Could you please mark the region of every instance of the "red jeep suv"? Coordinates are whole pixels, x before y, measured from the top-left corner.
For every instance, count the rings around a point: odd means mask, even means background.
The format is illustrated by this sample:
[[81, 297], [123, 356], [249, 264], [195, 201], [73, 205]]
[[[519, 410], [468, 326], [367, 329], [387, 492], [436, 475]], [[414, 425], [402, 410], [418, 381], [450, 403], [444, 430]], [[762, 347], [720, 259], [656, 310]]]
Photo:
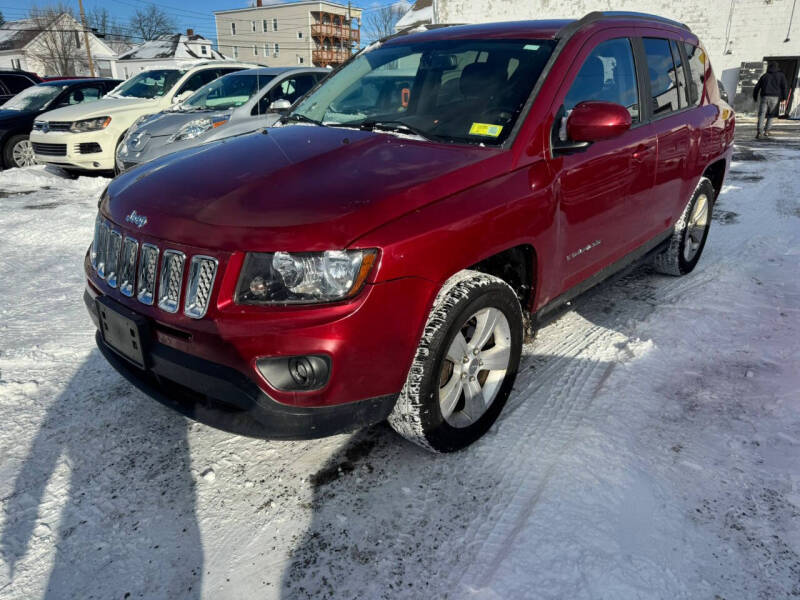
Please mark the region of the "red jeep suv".
[[652, 254], [657, 270], [674, 275], [688, 274], [697, 264], [707, 237], [712, 209], [730, 162], [734, 132], [734, 112], [721, 100], [706, 52], [687, 26], [657, 17], [628, 13], [593, 13], [578, 21], [535, 21], [444, 27], [389, 38], [366, 48], [297, 102], [274, 128], [173, 154], [132, 170], [111, 182], [100, 201], [94, 241], [85, 260], [87, 305], [98, 327], [97, 344], [109, 362], [133, 383], [158, 400], [198, 420], [236, 433], [274, 438], [308, 438], [329, 435], [386, 419], [403, 436], [434, 451], [454, 451], [479, 438], [498, 417], [512, 389], [524, 341], [540, 316], [635, 260]]

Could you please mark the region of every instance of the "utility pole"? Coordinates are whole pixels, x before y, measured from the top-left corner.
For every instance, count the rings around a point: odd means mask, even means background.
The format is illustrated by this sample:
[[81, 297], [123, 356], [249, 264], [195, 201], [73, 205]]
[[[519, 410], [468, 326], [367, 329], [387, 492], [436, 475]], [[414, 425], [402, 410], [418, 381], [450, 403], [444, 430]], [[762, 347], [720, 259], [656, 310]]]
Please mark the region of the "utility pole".
[[83, 5], [82, 0], [78, 0], [81, 22], [83, 28], [85, 45], [87, 54], [89, 68], [91, 77], [95, 77], [95, 72], [90, 48], [90, 44], [87, 25]]

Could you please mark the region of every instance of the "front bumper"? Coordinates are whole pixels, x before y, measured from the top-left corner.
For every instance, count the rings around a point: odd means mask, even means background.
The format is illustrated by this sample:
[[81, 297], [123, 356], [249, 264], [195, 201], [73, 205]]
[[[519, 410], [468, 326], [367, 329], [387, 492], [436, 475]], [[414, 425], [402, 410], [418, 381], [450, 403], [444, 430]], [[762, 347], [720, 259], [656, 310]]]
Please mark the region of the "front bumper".
[[[274, 400], [250, 379], [235, 369], [194, 356], [154, 341], [146, 349], [147, 369], [140, 369], [108, 346], [98, 330], [96, 337], [97, 346], [110, 364], [133, 385], [163, 404], [187, 416], [205, 424], [240, 435], [273, 439], [314, 439], [348, 431], [379, 422], [387, 418], [397, 398], [397, 393], [344, 404], [311, 408], [283, 404]], [[95, 298], [87, 290], [84, 294], [85, 305], [97, 325], [98, 319]]]
[[93, 132], [75, 133], [64, 131], [49, 131], [45, 133], [40, 131], [31, 131], [30, 140], [33, 145], [35, 157], [37, 162], [57, 165], [62, 167], [92, 171], [105, 170], [112, 170], [114, 166], [114, 154], [115, 140], [109, 131], [102, 130]]

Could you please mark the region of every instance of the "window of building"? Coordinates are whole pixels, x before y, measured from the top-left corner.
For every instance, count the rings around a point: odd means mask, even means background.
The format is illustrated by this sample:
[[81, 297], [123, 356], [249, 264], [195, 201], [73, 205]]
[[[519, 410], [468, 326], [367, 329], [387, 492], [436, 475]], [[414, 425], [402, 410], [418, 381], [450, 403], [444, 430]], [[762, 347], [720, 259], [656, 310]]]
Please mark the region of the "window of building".
[[303, 33], [302, 31], [298, 31], [297, 34], [297, 38], [299, 39], [303, 39]]
[[297, 56], [298, 62], [298, 64], [304, 64], [304, 57], [299, 55]]
[[268, 42], [265, 42], [263, 45], [263, 52], [265, 57], [269, 55], [269, 48], [270, 46]]
[[700, 104], [703, 93], [704, 85], [704, 78], [706, 58], [704, 52], [699, 48], [688, 43], [684, 43], [684, 49], [687, 59], [687, 65], [689, 69], [690, 76], [688, 95], [691, 105], [696, 106]]
[[258, 49], [256, 44], [255, 43], [252, 47], [253, 56], [258, 56]]
[[238, 58], [239, 56], [239, 50], [238, 46], [233, 46], [233, 56], [234, 58]]
[[274, 43], [274, 54], [275, 56], [279, 55], [279, 45], [278, 43]]
[[80, 36], [78, 30], [75, 30], [74, 32], [74, 36], [77, 49], [81, 47], [81, 43]]
[[251, 21], [251, 28], [252, 32], [256, 32], [256, 21]]
[[201, 54], [206, 55], [207, 55], [207, 46], [203, 45], [202, 47], [201, 45]]
[[633, 123], [639, 121], [639, 103], [636, 74], [630, 41], [626, 38], [618, 38], [603, 42], [596, 47], [585, 61], [565, 98], [564, 107], [566, 111], [572, 110], [578, 103], [590, 100], [612, 102], [625, 106], [631, 115]]
[[262, 22], [262, 32], [267, 32], [268, 28], [267, 19], [263, 19]]
[[11, 58], [11, 63], [12, 69], [17, 70], [21, 70], [21, 64], [20, 59], [16, 58]]
[[277, 18], [273, 18], [272, 21], [272, 30], [274, 31], [278, 31], [278, 20]]
[[651, 100], [653, 115], [659, 117], [677, 111], [680, 107], [677, 76], [669, 41], [661, 38], [643, 38], [648, 71], [650, 76]]
[[231, 24], [231, 35], [235, 35], [236, 33], [236, 24], [237, 23], [233, 22]]

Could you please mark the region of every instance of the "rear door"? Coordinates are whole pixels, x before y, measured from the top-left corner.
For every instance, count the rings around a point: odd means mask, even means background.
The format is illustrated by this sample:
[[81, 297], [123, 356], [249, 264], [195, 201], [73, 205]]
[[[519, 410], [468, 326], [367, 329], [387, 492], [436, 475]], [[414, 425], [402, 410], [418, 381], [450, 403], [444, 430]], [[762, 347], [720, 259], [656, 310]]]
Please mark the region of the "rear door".
[[675, 205], [685, 206], [691, 193], [687, 167], [696, 161], [696, 150], [691, 143], [693, 131], [697, 124], [693, 122], [690, 88], [687, 83], [684, 59], [677, 42], [669, 38], [662, 32], [644, 30], [642, 40], [642, 46], [648, 74], [646, 85], [651, 121], [658, 143], [658, 151], [655, 180], [648, 217], [651, 226], [661, 231], [669, 229], [675, 223]]
[[616, 37], [613, 29], [598, 34], [585, 44], [555, 99], [561, 106], [562, 118], [555, 121], [554, 148], [558, 145], [558, 140], [567, 141], [564, 123], [570, 110], [580, 102], [594, 100], [612, 102], [625, 106], [631, 114], [633, 124], [629, 130], [617, 138], [596, 142], [581, 150], [560, 153], [554, 150], [553, 166], [559, 170], [559, 218], [561, 235], [559, 260], [563, 266], [562, 291], [569, 289], [620, 258], [646, 240], [653, 233], [643, 223], [643, 213], [654, 178], [657, 140], [641, 115], [639, 89], [633, 42], [629, 37]]

